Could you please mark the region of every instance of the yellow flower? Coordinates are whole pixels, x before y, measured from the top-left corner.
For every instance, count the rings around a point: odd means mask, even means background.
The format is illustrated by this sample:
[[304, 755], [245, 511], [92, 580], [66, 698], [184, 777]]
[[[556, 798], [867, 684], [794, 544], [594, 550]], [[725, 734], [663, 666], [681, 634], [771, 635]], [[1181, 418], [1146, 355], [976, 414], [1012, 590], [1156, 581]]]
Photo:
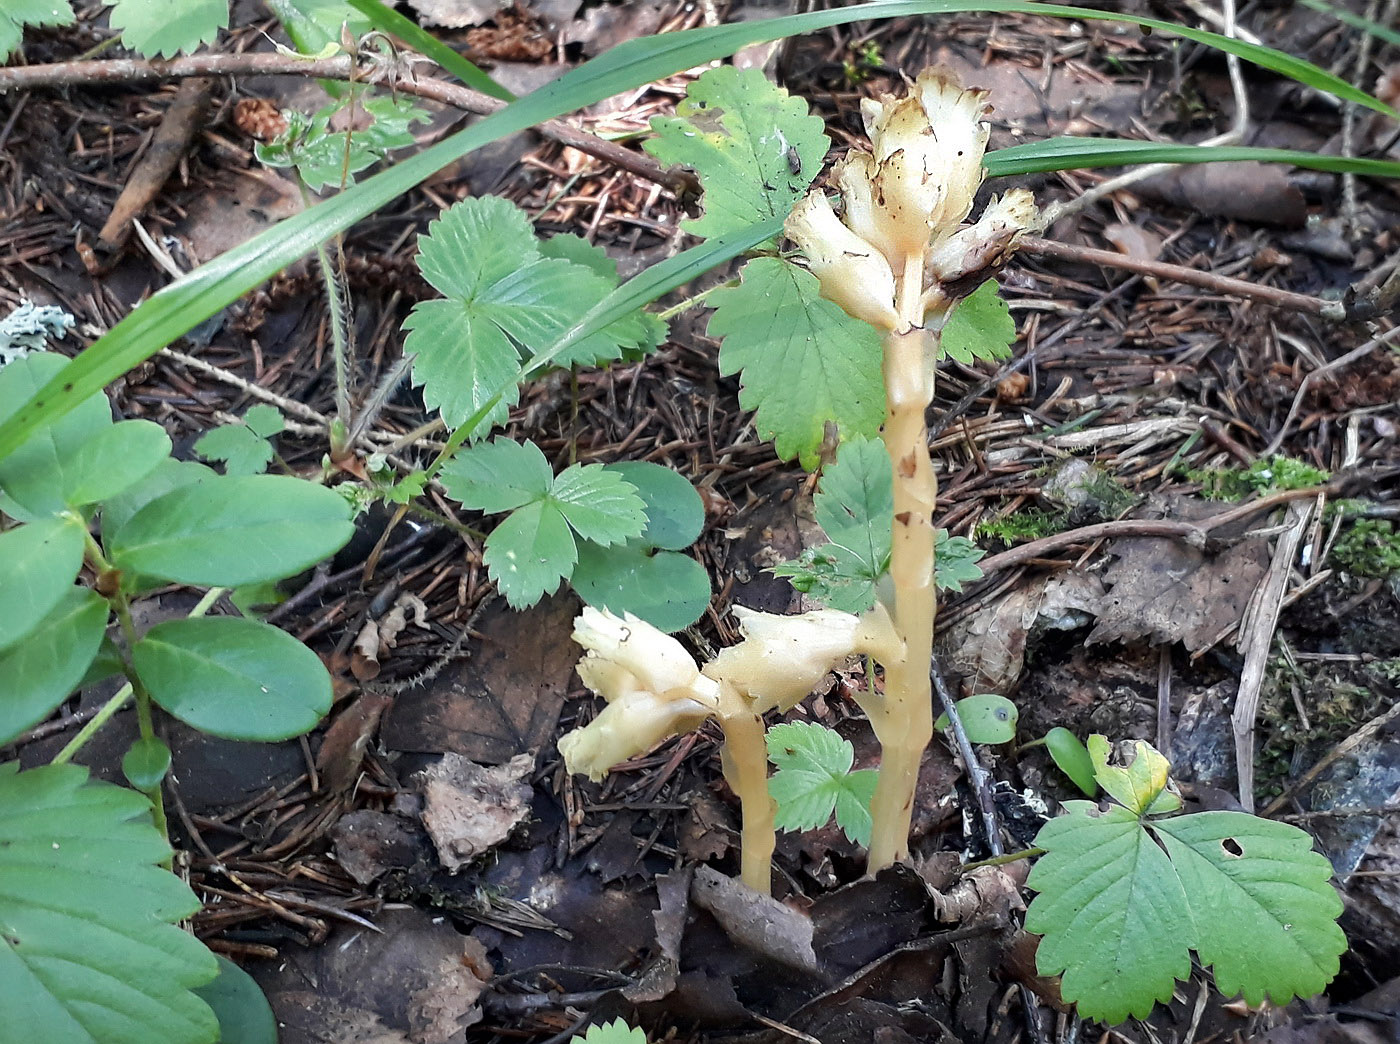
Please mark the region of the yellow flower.
[[728, 682], [749, 699], [756, 714], [775, 709], [788, 710], [811, 692], [827, 673], [859, 649], [862, 624], [860, 617], [834, 610], [820, 610], [794, 616], [768, 614], [737, 606], [733, 610], [745, 640], [723, 651], [703, 669], [708, 676]]
[[569, 772], [587, 774], [593, 781], [601, 781], [612, 767], [648, 750], [669, 737], [691, 731], [711, 715], [713, 709], [691, 699], [681, 698], [666, 699], [644, 690], [634, 690], [617, 694], [590, 724], [567, 734], [559, 740], [558, 746]]

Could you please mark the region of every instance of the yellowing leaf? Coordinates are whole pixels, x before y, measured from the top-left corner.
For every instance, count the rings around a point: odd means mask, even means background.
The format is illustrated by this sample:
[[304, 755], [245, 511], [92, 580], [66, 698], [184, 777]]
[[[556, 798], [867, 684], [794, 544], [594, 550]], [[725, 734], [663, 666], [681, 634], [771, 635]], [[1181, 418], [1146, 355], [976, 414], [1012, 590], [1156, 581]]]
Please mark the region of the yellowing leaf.
[[1180, 807], [1180, 799], [1168, 790], [1170, 764], [1155, 748], [1141, 740], [1133, 741], [1134, 755], [1125, 767], [1110, 765], [1108, 760], [1112, 752], [1112, 746], [1104, 736], [1090, 735], [1087, 745], [1095, 770], [1095, 777], [1102, 788], [1135, 815], [1154, 814], [1172, 811]]

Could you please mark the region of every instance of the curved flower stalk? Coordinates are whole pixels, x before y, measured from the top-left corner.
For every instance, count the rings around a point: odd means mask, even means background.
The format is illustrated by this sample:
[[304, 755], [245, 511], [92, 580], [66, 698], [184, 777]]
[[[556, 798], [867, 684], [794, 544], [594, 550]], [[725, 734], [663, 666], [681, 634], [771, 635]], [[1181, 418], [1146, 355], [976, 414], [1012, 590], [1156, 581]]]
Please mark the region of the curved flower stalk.
[[743, 814], [741, 876], [747, 885], [766, 894], [770, 887], [770, 863], [775, 841], [774, 811], [767, 787], [767, 755], [762, 715], [769, 710], [788, 710], [807, 695], [828, 671], [855, 653], [895, 657], [897, 640], [887, 613], [880, 606], [861, 617], [826, 609], [790, 617], [734, 608], [744, 639], [701, 668], [676, 640], [629, 613], [621, 617], [588, 606], [576, 620], [573, 638], [586, 650], [577, 671], [588, 688], [605, 699], [608, 705], [591, 723], [564, 736], [558, 744], [568, 770], [600, 781], [613, 766], [648, 750], [666, 738], [691, 731], [711, 717], [717, 718], [726, 739], [721, 759], [725, 777], [740, 799]]
[[990, 203], [976, 223], [965, 225], [982, 178], [988, 127], [984, 120], [987, 92], [964, 88], [945, 70], [925, 70], [903, 96], [887, 95], [861, 103], [872, 152], [853, 152], [834, 166], [832, 174], [843, 204], [840, 218], [820, 190], [814, 190], [790, 215], [785, 230], [806, 257], [824, 295], [852, 315], [884, 331], [883, 374], [888, 404], [883, 438], [893, 466], [895, 509], [890, 569], [897, 654], [888, 659], [874, 653], [885, 669], [885, 694], [862, 700], [883, 749], [880, 771], [872, 806], [873, 826], [869, 868], [873, 871], [905, 857], [920, 757], [933, 735], [932, 695], [929, 674], [936, 606], [933, 515], [938, 490], [930, 459], [925, 412], [933, 397], [939, 333], [953, 305], [1004, 264], [1037, 216], [1031, 193], [1016, 188]]

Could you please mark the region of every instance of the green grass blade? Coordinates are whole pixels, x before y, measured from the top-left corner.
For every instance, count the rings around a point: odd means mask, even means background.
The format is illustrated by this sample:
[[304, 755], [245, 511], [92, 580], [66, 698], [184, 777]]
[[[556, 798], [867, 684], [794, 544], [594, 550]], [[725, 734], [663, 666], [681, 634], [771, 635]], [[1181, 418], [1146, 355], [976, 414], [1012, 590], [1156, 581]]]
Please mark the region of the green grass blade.
[[785, 17], [694, 29], [627, 41], [463, 131], [234, 248], [157, 293], [95, 342], [0, 427], [0, 458], [10, 454], [38, 425], [54, 419], [268, 278], [463, 155], [507, 135], [635, 87], [733, 54], [743, 46], [858, 20], [975, 11], [1016, 12], [1136, 24], [1171, 33], [1223, 50], [1342, 98], [1400, 117], [1378, 100], [1311, 64], [1277, 51], [1155, 19], [1025, 0], [877, 0], [867, 3]]
[[517, 96], [498, 83], [483, 70], [405, 16], [386, 6], [378, 0], [346, 0], [349, 4], [368, 18], [376, 29], [395, 36], [422, 54], [428, 57], [468, 86], [504, 101], [513, 102]]
[[551, 361], [579, 342], [621, 318], [779, 234], [783, 226], [783, 218], [773, 218], [740, 231], [713, 238], [650, 267], [616, 288], [585, 314], [548, 350], [537, 354], [522, 367], [512, 381], [495, 390], [494, 394], [454, 432], [438, 458], [428, 470], [431, 475], [471, 436], [509, 388], [546, 369]]
[[1289, 164], [1304, 168], [1337, 173], [1351, 173], [1375, 177], [1400, 178], [1400, 162], [1375, 159], [1324, 155], [1306, 151], [1271, 148], [1171, 144], [1106, 138], [1060, 137], [994, 151], [986, 155], [985, 165], [991, 177], [1039, 172], [1154, 163], [1186, 164], [1243, 161]]
[[1355, 14], [1338, 5], [1321, 0], [1298, 0], [1302, 5], [1314, 11], [1328, 15], [1347, 25], [1360, 30], [1394, 46], [1400, 46], [1400, 32], [1382, 24]]

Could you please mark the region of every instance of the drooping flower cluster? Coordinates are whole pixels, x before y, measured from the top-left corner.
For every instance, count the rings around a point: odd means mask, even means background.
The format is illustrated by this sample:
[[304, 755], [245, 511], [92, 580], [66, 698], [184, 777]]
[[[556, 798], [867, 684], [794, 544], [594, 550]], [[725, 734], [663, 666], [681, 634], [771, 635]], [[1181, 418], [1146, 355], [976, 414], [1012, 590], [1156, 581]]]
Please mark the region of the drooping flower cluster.
[[[1017, 188], [992, 201], [975, 224], [964, 226], [984, 174], [982, 163], [988, 138], [986, 91], [964, 88], [945, 70], [931, 69], [921, 73], [906, 95], [863, 100], [862, 113], [872, 152], [852, 152], [833, 167], [833, 179], [841, 195], [842, 213], [839, 218], [823, 191], [815, 189], [789, 215], [785, 231], [805, 255], [826, 296], [855, 317], [889, 331], [905, 323], [922, 324], [928, 311], [942, 309], [972, 290], [1008, 258], [1018, 239], [1037, 219], [1031, 193]], [[900, 283], [919, 278], [917, 314], [900, 315]]]
[[854, 653], [890, 654], [896, 640], [883, 608], [861, 617], [833, 610], [820, 610], [794, 616], [767, 614], [740, 607], [734, 609], [744, 640], [720, 653], [702, 669], [677, 640], [629, 613], [622, 617], [587, 606], [575, 621], [574, 640], [587, 651], [576, 669], [587, 687], [607, 701], [607, 707], [588, 725], [564, 736], [558, 744], [568, 769], [599, 781], [614, 765], [650, 749], [667, 737], [691, 731], [712, 715], [760, 715], [770, 710], [788, 710], [809, 694], [824, 675]]

